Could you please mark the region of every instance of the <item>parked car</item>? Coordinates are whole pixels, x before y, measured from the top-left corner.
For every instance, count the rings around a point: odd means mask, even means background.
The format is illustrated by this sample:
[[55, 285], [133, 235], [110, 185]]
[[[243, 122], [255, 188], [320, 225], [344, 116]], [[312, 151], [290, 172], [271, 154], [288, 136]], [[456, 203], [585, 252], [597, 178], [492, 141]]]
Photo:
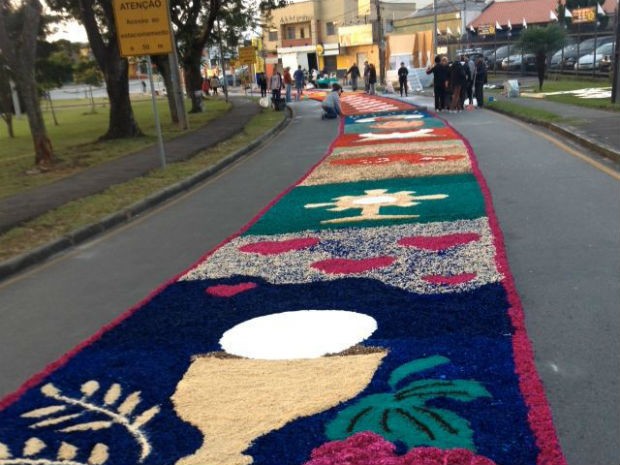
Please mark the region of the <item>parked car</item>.
[[600, 69], [601, 65], [600, 63], [603, 58], [606, 57], [606, 61], [611, 62], [611, 57], [614, 51], [614, 42], [610, 42], [597, 47], [596, 51], [582, 56], [580, 57], [575, 65], [575, 69], [580, 70], [587, 70]]
[[[595, 44], [595, 38], [590, 38], [583, 41], [578, 44], [574, 44], [564, 48], [564, 53], [561, 49], [552, 56], [550, 67], [555, 68], [573, 69], [576, 63], [581, 56], [593, 53]], [[597, 47], [613, 41], [614, 40], [613, 36], [605, 36], [596, 38], [596, 43]]]
[[508, 57], [514, 49], [514, 45], [509, 44], [507, 45], [501, 46], [495, 50], [490, 52], [488, 56], [488, 68], [492, 70], [497, 69], [501, 69], [501, 64], [504, 58]]
[[529, 71], [536, 70], [536, 58], [534, 54], [520, 54], [511, 55], [507, 57], [502, 60], [501, 69], [511, 71], [518, 71], [523, 69]]

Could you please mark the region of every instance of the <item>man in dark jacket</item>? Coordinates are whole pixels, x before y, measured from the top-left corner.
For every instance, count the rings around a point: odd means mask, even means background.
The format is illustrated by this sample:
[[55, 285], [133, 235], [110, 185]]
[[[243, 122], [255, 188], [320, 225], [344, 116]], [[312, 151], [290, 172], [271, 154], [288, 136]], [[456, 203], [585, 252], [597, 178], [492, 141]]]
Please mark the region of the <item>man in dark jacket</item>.
[[350, 75], [351, 81], [352, 90], [355, 91], [357, 90], [358, 80], [360, 76], [361, 75], [357, 64], [355, 63], [354, 62], [347, 72], [347, 75]]
[[433, 74], [434, 93], [435, 101], [435, 110], [439, 112], [447, 108], [446, 105], [446, 90], [448, 79], [448, 72], [447, 61], [444, 63], [441, 56], [437, 55], [434, 61], [434, 65], [431, 67], [429, 66], [426, 71], [427, 74]]
[[406, 97], [407, 95], [408, 97], [407, 88], [407, 84], [408, 70], [403, 62], [401, 62], [400, 67], [398, 70], [398, 75], [400, 91], [400, 95], [402, 98], [403, 94], [404, 93]]
[[466, 73], [463, 66], [457, 57], [450, 67], [450, 83], [452, 91], [452, 100], [450, 108], [450, 111], [455, 112], [460, 112], [463, 108], [463, 101], [461, 98], [462, 91], [466, 89], [467, 80], [466, 79]]

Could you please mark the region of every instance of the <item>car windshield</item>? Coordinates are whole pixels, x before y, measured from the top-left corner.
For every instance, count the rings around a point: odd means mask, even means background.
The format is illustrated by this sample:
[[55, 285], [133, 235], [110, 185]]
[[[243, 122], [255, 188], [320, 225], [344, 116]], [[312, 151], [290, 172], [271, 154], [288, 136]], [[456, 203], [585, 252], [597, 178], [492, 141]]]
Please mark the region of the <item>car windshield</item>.
[[604, 54], [610, 54], [613, 50], [613, 43], [610, 42], [600, 46], [597, 48], [596, 53], [597, 55]]

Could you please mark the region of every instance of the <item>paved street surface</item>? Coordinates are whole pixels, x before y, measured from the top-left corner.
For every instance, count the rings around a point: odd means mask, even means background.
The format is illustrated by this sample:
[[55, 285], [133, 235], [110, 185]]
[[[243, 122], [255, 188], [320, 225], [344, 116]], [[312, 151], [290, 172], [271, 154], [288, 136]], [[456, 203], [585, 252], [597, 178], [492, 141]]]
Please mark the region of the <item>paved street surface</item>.
[[[619, 330], [620, 272], [620, 181], [612, 173], [606, 173], [576, 157], [522, 125], [488, 110], [448, 115], [446, 119], [471, 142], [492, 193], [496, 211], [505, 236], [508, 257], [523, 304], [530, 337], [534, 343], [538, 368], [546, 387], [562, 446], [570, 465], [617, 465], [620, 452]], [[314, 101], [293, 104], [296, 117], [290, 126], [260, 151], [245, 158], [196, 189], [136, 221], [62, 255], [36, 269], [0, 284], [0, 397], [16, 389], [22, 382], [148, 295], [162, 283], [186, 269], [204, 253], [241, 228], [283, 190], [292, 184], [321, 159], [337, 132], [337, 122], [320, 120], [319, 106]], [[413, 98], [412, 102], [426, 104], [430, 101]]]

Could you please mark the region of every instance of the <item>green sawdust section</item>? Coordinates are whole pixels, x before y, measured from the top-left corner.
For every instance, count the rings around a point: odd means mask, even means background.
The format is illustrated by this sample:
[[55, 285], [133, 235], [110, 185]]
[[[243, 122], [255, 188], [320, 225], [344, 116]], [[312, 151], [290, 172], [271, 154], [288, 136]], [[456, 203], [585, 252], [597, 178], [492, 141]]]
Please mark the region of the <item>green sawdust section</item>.
[[[413, 223], [426, 223], [440, 221], [455, 221], [463, 219], [475, 219], [486, 215], [484, 200], [478, 184], [474, 176], [470, 174], [463, 175], [433, 176], [417, 178], [407, 178], [314, 186], [300, 186], [291, 191], [264, 214], [245, 234], [250, 235], [272, 235], [310, 230], [341, 229], [352, 227], [374, 227]], [[373, 205], [381, 205], [377, 212], [363, 217], [363, 209]], [[446, 196], [442, 198], [429, 198], [436, 196]]]

